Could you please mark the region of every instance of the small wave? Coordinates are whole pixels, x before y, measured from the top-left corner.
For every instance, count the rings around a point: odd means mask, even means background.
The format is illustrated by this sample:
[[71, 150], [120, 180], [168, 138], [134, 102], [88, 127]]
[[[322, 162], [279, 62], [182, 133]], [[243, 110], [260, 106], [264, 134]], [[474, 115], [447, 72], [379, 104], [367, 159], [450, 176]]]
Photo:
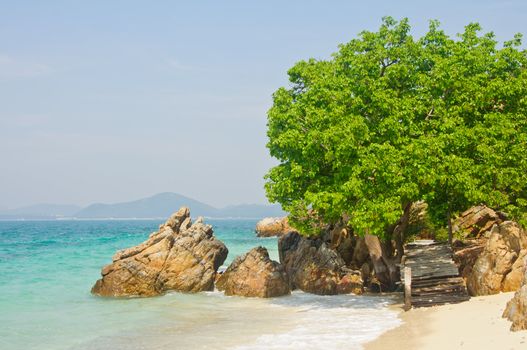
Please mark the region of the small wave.
[[278, 298], [273, 300], [271, 304], [295, 308], [296, 325], [280, 333], [264, 334], [258, 337], [254, 342], [237, 346], [234, 350], [271, 350], [275, 349], [286, 350], [300, 349], [305, 350], [328, 349], [362, 349], [362, 344], [373, 340], [389, 329], [397, 327], [401, 322], [396, 312], [387, 307], [395, 301], [388, 297], [360, 296], [343, 295], [339, 296], [320, 296], [297, 292], [288, 298]]

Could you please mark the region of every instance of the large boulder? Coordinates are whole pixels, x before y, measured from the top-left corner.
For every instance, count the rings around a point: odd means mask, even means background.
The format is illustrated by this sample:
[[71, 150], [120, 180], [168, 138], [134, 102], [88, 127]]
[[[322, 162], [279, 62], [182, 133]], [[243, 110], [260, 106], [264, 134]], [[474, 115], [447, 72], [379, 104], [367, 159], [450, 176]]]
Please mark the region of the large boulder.
[[102, 278], [97, 281], [92, 289], [92, 293], [103, 296], [152, 296], [161, 294], [167, 291], [195, 292], [204, 291], [210, 291], [214, 289], [214, 281], [217, 270], [226, 259], [228, 251], [225, 245], [214, 237], [212, 227], [203, 223], [203, 218], [198, 218], [196, 222], [192, 223], [189, 209], [184, 207], [170, 217], [165, 224], [161, 225], [158, 231], [151, 234], [148, 240], [134, 247], [119, 251], [113, 256], [113, 262], [103, 268], [101, 272]]
[[523, 262], [524, 268], [522, 271], [523, 276], [523, 280], [521, 288], [516, 292], [512, 300], [508, 302], [504, 311], [503, 316], [512, 322], [511, 329], [513, 331], [523, 330], [527, 330], [527, 258], [524, 257]]
[[281, 218], [267, 217], [258, 222], [256, 226], [256, 232], [258, 237], [267, 237], [280, 236], [294, 229], [289, 226], [288, 218], [286, 217]]
[[510, 221], [506, 221], [498, 225], [495, 225], [490, 232], [490, 236], [482, 252], [477, 259], [467, 280], [467, 286], [468, 290], [471, 295], [481, 295], [496, 294], [502, 291], [515, 291], [519, 289], [521, 282], [521, 273], [523, 266], [523, 259], [518, 258], [527, 254], [527, 236], [525, 232], [516, 222]]
[[236, 295], [250, 297], [260, 297], [264, 298], [281, 296], [290, 294], [290, 290], [286, 272], [282, 265], [270, 259], [267, 249], [263, 247], [257, 247], [242, 256], [237, 257], [231, 264], [223, 274], [221, 274], [216, 283], [217, 289], [225, 292], [226, 295]]
[[291, 289], [300, 289], [305, 292], [323, 295], [345, 294], [350, 293], [361, 294], [363, 290], [363, 285], [360, 271], [354, 271], [347, 268], [344, 261], [335, 250], [331, 249], [328, 244], [321, 239], [314, 239], [303, 237], [296, 232], [290, 232], [279, 238], [278, 246], [280, 261], [284, 266], [288, 276]]
[[454, 247], [454, 254], [453, 258], [458, 267], [460, 274], [466, 281], [471, 274], [474, 266], [477, 260], [485, 248], [487, 241], [486, 239], [478, 239], [474, 240], [470, 240], [465, 242], [456, 241]]
[[464, 212], [457, 218], [453, 221], [453, 231], [457, 233], [464, 238], [480, 238], [496, 224], [499, 224], [506, 220], [505, 214], [493, 210], [483, 205], [472, 207]]
[[518, 257], [512, 265], [511, 270], [505, 277], [503, 280], [502, 289], [503, 292], [517, 291], [521, 286], [523, 278], [523, 270], [525, 266], [525, 258], [527, 255], [527, 249], [522, 249], [520, 252]]

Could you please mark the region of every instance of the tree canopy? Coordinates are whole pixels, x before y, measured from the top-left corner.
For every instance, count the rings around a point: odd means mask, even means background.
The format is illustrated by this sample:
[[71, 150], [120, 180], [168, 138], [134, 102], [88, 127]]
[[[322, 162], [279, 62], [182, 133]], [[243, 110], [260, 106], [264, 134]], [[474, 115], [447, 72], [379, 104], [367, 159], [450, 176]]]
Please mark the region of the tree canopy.
[[445, 224], [450, 214], [480, 203], [504, 211], [521, 222], [526, 222], [527, 193], [527, 52], [521, 49], [521, 35], [517, 34], [512, 40], [499, 45], [492, 33], [482, 33], [479, 24], [470, 24], [455, 38], [448, 37], [437, 21], [431, 21], [428, 32], [419, 39], [412, 38], [407, 18], [398, 21], [386, 16], [377, 32], [363, 31], [357, 38], [339, 46], [339, 50], [329, 59], [300, 61], [288, 71], [290, 86], [280, 88], [273, 94], [273, 105], [268, 114], [269, 153], [280, 162], [266, 174], [266, 193], [271, 202], [279, 202], [290, 214], [290, 221], [305, 234], [318, 234], [321, 223], [334, 223], [345, 215], [356, 232], [385, 236], [387, 227], [398, 220], [409, 203], [425, 199], [432, 218]]

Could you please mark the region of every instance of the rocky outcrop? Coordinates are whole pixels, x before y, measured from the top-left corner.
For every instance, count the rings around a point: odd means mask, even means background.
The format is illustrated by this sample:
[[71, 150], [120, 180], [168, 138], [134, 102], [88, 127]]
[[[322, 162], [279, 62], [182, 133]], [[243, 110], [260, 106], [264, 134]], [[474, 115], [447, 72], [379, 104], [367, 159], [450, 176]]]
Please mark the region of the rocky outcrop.
[[278, 246], [280, 261], [284, 266], [288, 276], [291, 289], [300, 289], [306, 292], [323, 295], [329, 295], [349, 293], [361, 294], [363, 290], [363, 284], [360, 271], [354, 271], [346, 267], [346, 265], [344, 261], [335, 250], [331, 249], [325, 241], [321, 239], [312, 239], [303, 237], [296, 232], [290, 232], [279, 238]]
[[523, 262], [524, 267], [522, 271], [523, 279], [522, 285], [520, 289], [516, 292], [512, 300], [507, 303], [506, 308], [502, 316], [506, 318], [512, 322], [511, 329], [513, 331], [523, 330], [527, 330], [527, 258], [524, 257]]
[[453, 258], [455, 262], [458, 267], [460, 274], [466, 281], [468, 277], [472, 274], [473, 267], [479, 257], [485, 248], [488, 239], [478, 239], [464, 242], [456, 241], [454, 247], [454, 254]]
[[[389, 270], [387, 266], [383, 261], [384, 257], [380, 241], [374, 237], [369, 237], [370, 246], [368, 247], [365, 237], [361, 237], [354, 235], [350, 227], [342, 223], [327, 227], [323, 239], [328, 245], [334, 251], [344, 260], [346, 267], [354, 271], [360, 271], [363, 286], [370, 288], [370, 291], [381, 291], [393, 289], [394, 283], [390, 278], [397, 278], [394, 262], [389, 260], [390, 271], [394, 273], [386, 277], [385, 272]], [[375, 259], [375, 264], [373, 263], [372, 256], [370, 256], [370, 248]], [[377, 267], [377, 272], [374, 268]], [[376, 273], [380, 276], [379, 278]]]
[[364, 290], [363, 282], [360, 271], [350, 271], [341, 276], [336, 286], [336, 294], [350, 294], [350, 293], [358, 295], [363, 294]]
[[217, 289], [225, 292], [226, 295], [236, 295], [248, 297], [260, 297], [264, 298], [281, 296], [290, 294], [290, 289], [286, 273], [284, 267], [280, 264], [270, 259], [266, 248], [262, 247], [257, 247], [242, 256], [237, 257], [226, 270], [218, 279], [216, 285]]
[[525, 266], [525, 258], [527, 255], [527, 249], [520, 250], [520, 252], [518, 257], [512, 265], [511, 271], [507, 274], [503, 280], [502, 288], [502, 292], [516, 291], [520, 288], [523, 278], [523, 270]]
[[342, 258], [347, 266], [351, 264], [353, 259], [354, 247], [356, 243], [356, 238], [345, 225], [339, 224], [334, 227], [328, 231], [328, 236], [325, 240], [329, 240], [331, 249], [337, 250], [337, 252]]
[[278, 218], [273, 218], [269, 217], [263, 219], [257, 223], [256, 228], [256, 232], [258, 237], [265, 237], [280, 236], [294, 229], [289, 226], [288, 217]]
[[170, 217], [165, 224], [161, 225], [158, 231], [150, 235], [149, 239], [137, 246], [120, 251], [114, 255], [112, 263], [104, 267], [101, 272], [102, 278], [97, 281], [92, 289], [92, 293], [104, 296], [152, 296], [161, 294], [167, 291], [196, 292], [213, 290], [215, 277], [217, 270], [226, 259], [228, 251], [225, 245], [214, 237], [212, 227], [203, 223], [203, 219], [199, 218], [193, 224], [190, 217], [190, 212], [188, 208], [182, 208]]
[[498, 225], [493, 226], [488, 240], [482, 253], [478, 256], [470, 274], [467, 278], [467, 286], [468, 290], [471, 295], [481, 295], [496, 294], [502, 291], [514, 291], [519, 289], [522, 275], [523, 261], [520, 257], [527, 255], [527, 236], [524, 230], [516, 223], [512, 221], [506, 221]]
[[500, 224], [507, 219], [505, 214], [493, 210], [483, 205], [479, 205], [471, 208], [462, 213], [453, 223], [453, 232], [457, 232], [462, 238], [480, 238], [496, 224]]

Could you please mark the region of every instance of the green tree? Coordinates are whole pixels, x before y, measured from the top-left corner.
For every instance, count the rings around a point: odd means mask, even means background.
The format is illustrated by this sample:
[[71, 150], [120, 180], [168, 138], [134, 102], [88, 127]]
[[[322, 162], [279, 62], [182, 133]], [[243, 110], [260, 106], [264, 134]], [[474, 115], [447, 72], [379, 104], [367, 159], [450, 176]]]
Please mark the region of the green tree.
[[349, 218], [349, 223], [358, 234], [370, 233], [386, 240], [396, 238], [401, 254], [404, 225], [394, 225], [408, 214], [411, 202], [426, 199], [432, 217], [444, 224], [456, 212], [476, 203], [485, 203], [492, 207], [505, 210], [521, 221], [527, 206], [527, 142], [526, 108], [527, 104], [527, 53], [519, 49], [522, 40], [519, 35], [499, 49], [492, 33], [480, 35], [480, 25], [470, 23], [456, 41], [439, 29], [439, 22], [431, 21], [428, 33], [418, 40], [412, 38], [407, 18], [399, 21], [387, 16], [377, 32], [361, 32], [359, 37], [341, 46], [331, 59], [301, 61], [289, 70], [290, 87], [278, 89], [273, 96], [273, 105], [268, 114], [268, 147], [272, 156], [279, 160], [279, 165], [271, 169], [266, 176], [266, 192], [271, 201], [280, 203], [290, 214], [290, 221], [306, 235], [317, 235], [325, 224], [335, 223], [343, 216]]

